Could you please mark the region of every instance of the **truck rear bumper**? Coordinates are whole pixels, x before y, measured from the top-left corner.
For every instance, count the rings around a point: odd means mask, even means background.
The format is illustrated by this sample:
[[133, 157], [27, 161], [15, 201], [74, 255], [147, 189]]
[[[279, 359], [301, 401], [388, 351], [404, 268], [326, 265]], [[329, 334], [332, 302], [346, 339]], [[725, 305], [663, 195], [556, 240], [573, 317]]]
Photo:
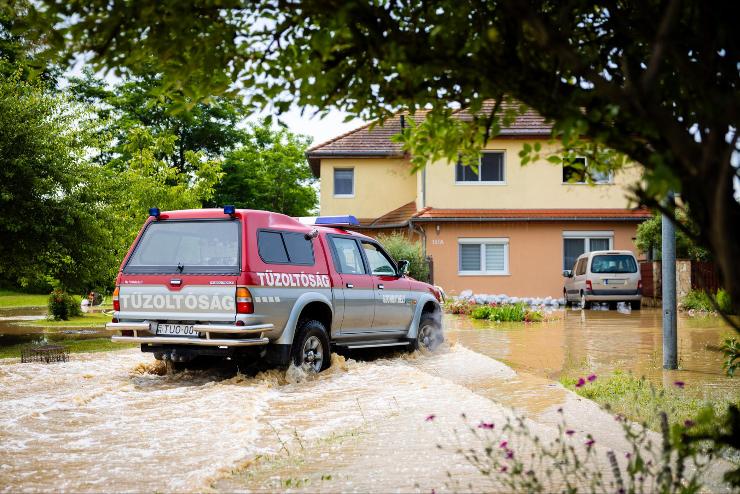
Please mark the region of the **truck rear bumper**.
[[125, 343], [181, 345], [238, 347], [267, 345], [269, 342], [269, 338], [235, 339], [214, 339], [194, 338], [174, 336], [170, 337], [162, 336], [114, 336], [110, 339], [114, 342]]
[[[204, 337], [198, 338], [182, 336], [167, 336], [153, 334], [156, 330], [156, 323], [144, 322], [113, 322], [105, 324], [108, 331], [125, 331], [133, 334], [126, 334], [111, 337], [111, 342], [168, 345], [184, 345], [214, 347], [240, 347], [268, 345], [269, 339], [262, 336], [264, 332], [273, 328], [274, 324], [259, 324], [248, 326], [227, 325], [219, 324], [197, 324], [193, 326], [194, 331], [201, 333]], [[212, 333], [218, 335], [228, 334], [240, 336], [259, 336], [247, 338], [211, 338]], [[140, 332], [147, 333], [142, 335]]]

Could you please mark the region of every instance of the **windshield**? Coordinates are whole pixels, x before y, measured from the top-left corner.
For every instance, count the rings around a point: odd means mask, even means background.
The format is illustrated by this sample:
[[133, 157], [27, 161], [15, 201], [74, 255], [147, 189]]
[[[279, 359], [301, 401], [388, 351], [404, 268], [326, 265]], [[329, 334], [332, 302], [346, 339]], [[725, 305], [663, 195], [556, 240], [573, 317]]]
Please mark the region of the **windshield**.
[[591, 273], [637, 273], [637, 265], [633, 256], [629, 255], [598, 255], [593, 257], [591, 269]]
[[231, 273], [239, 271], [239, 222], [230, 220], [196, 220], [192, 221], [159, 221], [150, 223], [137, 245], [124, 270], [127, 273]]

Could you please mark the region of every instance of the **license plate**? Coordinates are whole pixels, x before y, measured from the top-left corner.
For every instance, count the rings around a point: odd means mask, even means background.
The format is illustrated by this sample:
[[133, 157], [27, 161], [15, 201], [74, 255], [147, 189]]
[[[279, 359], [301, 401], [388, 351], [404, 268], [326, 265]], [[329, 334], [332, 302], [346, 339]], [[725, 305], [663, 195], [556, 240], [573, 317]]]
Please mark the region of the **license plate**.
[[623, 285], [625, 282], [625, 280], [619, 279], [605, 279], [604, 281], [603, 279], [603, 284], [606, 285], [610, 284], [611, 285]]
[[193, 331], [194, 325], [177, 324], [163, 323], [159, 323], [157, 329], [157, 335], [184, 336], [198, 336], [198, 332]]

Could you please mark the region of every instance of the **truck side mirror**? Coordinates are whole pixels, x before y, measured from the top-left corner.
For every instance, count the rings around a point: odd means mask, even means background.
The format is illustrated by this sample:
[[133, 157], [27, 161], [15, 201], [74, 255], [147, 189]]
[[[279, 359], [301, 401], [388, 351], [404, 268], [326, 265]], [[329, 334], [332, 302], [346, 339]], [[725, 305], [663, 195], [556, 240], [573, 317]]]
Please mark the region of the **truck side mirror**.
[[563, 277], [570, 278], [572, 277], [572, 270], [564, 270], [562, 274], [563, 274]]
[[409, 269], [409, 264], [410, 264], [408, 260], [401, 260], [399, 261], [398, 262], [398, 271], [397, 273], [399, 277], [405, 276], [408, 273]]

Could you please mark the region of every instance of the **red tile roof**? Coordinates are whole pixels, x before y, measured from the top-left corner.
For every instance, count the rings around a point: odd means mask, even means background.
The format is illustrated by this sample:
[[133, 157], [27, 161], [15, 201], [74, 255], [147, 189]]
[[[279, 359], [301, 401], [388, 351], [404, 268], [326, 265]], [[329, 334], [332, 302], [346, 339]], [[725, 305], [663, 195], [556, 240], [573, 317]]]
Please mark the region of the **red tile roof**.
[[[402, 126], [411, 118], [418, 123], [425, 118], [427, 111], [421, 110], [412, 115], [406, 114], [399, 114], [387, 120], [382, 124], [372, 122], [309, 148], [306, 153], [315, 176], [319, 176], [319, 162], [320, 158], [337, 157], [399, 157], [404, 155], [401, 144], [391, 141], [391, 137], [401, 132]], [[550, 134], [551, 128], [539, 114], [532, 110], [528, 110], [524, 113], [516, 117], [510, 125], [503, 128], [499, 135], [505, 137], [544, 136]], [[455, 117], [468, 122], [473, 116], [466, 110], [461, 110], [454, 113]], [[481, 109], [481, 113], [489, 113], [493, 107], [493, 101], [485, 103]], [[503, 110], [514, 107], [509, 104], [502, 104], [499, 114], [503, 114]]]
[[518, 209], [446, 209], [426, 208], [413, 217], [413, 221], [518, 221], [591, 220], [606, 220], [641, 221], [651, 217], [651, 212], [646, 209]]
[[412, 201], [396, 209], [389, 212], [382, 216], [363, 225], [366, 228], [396, 228], [406, 226], [408, 225], [409, 220], [417, 214], [416, 203]]

